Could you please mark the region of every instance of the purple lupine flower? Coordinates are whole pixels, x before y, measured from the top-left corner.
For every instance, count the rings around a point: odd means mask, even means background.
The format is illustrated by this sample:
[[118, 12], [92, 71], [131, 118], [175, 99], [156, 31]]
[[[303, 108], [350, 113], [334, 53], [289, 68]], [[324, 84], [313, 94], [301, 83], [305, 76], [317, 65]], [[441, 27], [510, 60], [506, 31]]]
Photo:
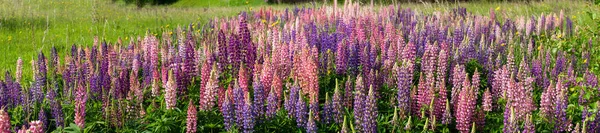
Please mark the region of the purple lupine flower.
[[195, 106], [192, 101], [191, 99], [188, 104], [187, 116], [186, 123], [186, 133], [195, 133], [197, 130], [197, 111]]
[[[254, 79], [252, 87], [253, 87], [254, 101], [254, 105], [253, 106], [254, 112], [253, 114], [258, 118], [262, 117], [266, 110], [265, 105], [264, 91], [264, 87], [260, 81], [259, 77], [258, 76], [254, 78]], [[287, 107], [286, 108], [287, 110]]]
[[593, 88], [597, 86], [598, 84], [598, 79], [596, 75], [588, 70], [585, 75], [586, 85]]
[[564, 71], [566, 63], [566, 59], [563, 54], [560, 53], [562, 52], [558, 52], [557, 55], [556, 61], [553, 69], [552, 70], [551, 75], [553, 78], [557, 77], [560, 73]]
[[449, 100], [447, 99], [446, 98], [445, 108], [442, 118], [442, 124], [449, 124], [453, 121], [451, 121], [452, 119], [451, 109]]
[[218, 44], [218, 52], [217, 50], [218, 56], [218, 60], [217, 64], [218, 64], [219, 71], [224, 72], [226, 71], [224, 70], [228, 64], [227, 43], [227, 39], [224, 32], [223, 33], [223, 29], [220, 29], [218, 35], [217, 40]]
[[45, 56], [44, 56], [43, 52], [40, 52], [38, 55], [37, 68], [38, 72], [37, 73], [38, 75], [36, 77], [36, 84], [38, 84], [38, 86], [42, 87], [42, 88], [46, 86], [47, 73], [46, 62]]
[[4, 109], [0, 109], [0, 132], [4, 133], [8, 133], [12, 132], [11, 129], [10, 117], [7, 112], [4, 111]]
[[518, 123], [516, 119], [514, 108], [510, 107], [510, 105], [509, 104], [505, 104], [507, 105], [505, 106], [509, 108], [505, 108], [504, 115], [504, 123], [503, 132], [506, 133], [512, 133], [517, 132], [518, 128]]
[[78, 85], [76, 92], [75, 103], [75, 120], [74, 120], [77, 126], [81, 127], [79, 128], [84, 128], [85, 126], [85, 119], [86, 113], [85, 113], [87, 98], [88, 98], [87, 94], [87, 90], [81, 85], [82, 84]]
[[236, 125], [240, 126], [241, 129], [243, 127], [244, 119], [244, 115], [243, 111], [245, 107], [245, 95], [242, 89], [237, 84], [237, 81], [233, 81], [235, 82], [233, 89], [233, 103], [235, 111]]
[[278, 102], [277, 101], [275, 92], [273, 88], [272, 88], [267, 98], [267, 104], [266, 117], [269, 118], [273, 118], [276, 114], [278, 108], [277, 107]]
[[244, 103], [243, 108], [240, 113], [242, 114], [243, 118], [242, 131], [245, 133], [250, 133], [254, 131], [254, 127], [255, 123], [254, 121], [255, 117], [253, 115], [252, 110], [252, 104], [249, 98], [249, 93], [246, 93], [245, 100], [241, 102], [243, 102]]
[[[48, 89], [47, 97], [51, 110], [52, 119], [53, 117], [55, 120], [56, 127], [63, 127], [64, 125], [64, 115], [62, 110], [62, 106], [61, 104], [56, 98], [57, 95], [54, 89]], [[58, 86], [59, 85], [55, 84], [55, 88], [58, 88]]]
[[522, 133], [535, 133], [535, 122], [534, 124], [532, 119], [534, 118], [530, 115], [528, 115], [525, 119], [525, 120]]
[[412, 63], [405, 60], [404, 62], [397, 72], [398, 72], [397, 77], [398, 75], [397, 83], [398, 93], [397, 91], [397, 96], [398, 102], [397, 100], [398, 107], [402, 116], [409, 112], [410, 106], [410, 92], [412, 84], [412, 78], [413, 74], [409, 73], [409, 69], [414, 66], [413, 65]]
[[306, 132], [309, 133], [316, 133], [318, 128], [317, 127], [315, 120], [313, 116], [313, 113], [311, 112], [309, 112], [309, 115], [308, 120], [306, 126]]
[[567, 115], [566, 112], [568, 104], [568, 92], [567, 88], [563, 85], [562, 81], [563, 80], [559, 78], [556, 84], [556, 90], [555, 88], [556, 98], [553, 105], [555, 105], [554, 116], [556, 119], [555, 123], [556, 122], [554, 131], [560, 132], [564, 131], [568, 131], [571, 127], [571, 125], [570, 120], [567, 119]]
[[535, 58], [532, 62], [531, 71], [530, 69], [532, 76], [536, 78], [535, 80], [537, 85], [539, 86], [543, 85], [543, 79], [544, 75], [543, 77], [542, 66], [542, 62], [540, 60], [536, 59]]
[[229, 64], [233, 65], [231, 66], [232, 70], [231, 73], [237, 73], [237, 69], [238, 69], [241, 62], [241, 55], [239, 55], [241, 51], [240, 46], [241, 45], [239, 42], [238, 35], [234, 34], [231, 34], [229, 38], [227, 51], [229, 54]]
[[[359, 75], [356, 80], [356, 84], [355, 88], [354, 103], [353, 107], [354, 107], [353, 111], [355, 120], [355, 125], [360, 125], [363, 123], [364, 111], [365, 97], [366, 97], [363, 90], [364, 90], [364, 86], [363, 79], [361, 75]], [[357, 130], [359, 131], [363, 131], [362, 126], [357, 126]]]
[[[235, 123], [234, 112], [233, 104], [229, 95], [229, 93], [225, 92], [224, 97], [225, 97], [221, 107], [221, 112], [224, 118], [224, 126], [227, 131], [230, 131], [234, 128], [232, 128]], [[232, 90], [227, 90], [230, 91]]]
[[40, 122], [40, 126], [41, 130], [45, 131], [47, 126], [48, 126], [48, 119], [46, 115], [46, 113], [42, 107], [40, 110], [40, 112], [38, 112], [38, 119]]
[[307, 120], [308, 111], [306, 103], [304, 100], [301, 89], [298, 94], [298, 98], [297, 101], [295, 105], [296, 109], [295, 107], [296, 115], [295, 113], [296, 119], [297, 127], [305, 127], [305, 124]]
[[338, 87], [338, 82], [336, 79], [336, 85], [333, 96], [332, 101], [332, 105], [331, 110], [332, 108], [331, 114], [332, 112], [332, 118], [335, 123], [342, 123], [343, 107], [343, 102], [342, 95]]
[[329, 97], [328, 93], [326, 93], [325, 103], [324, 104], [322, 108], [323, 108], [321, 113], [323, 120], [323, 122], [327, 124], [331, 123], [333, 118], [331, 117], [333, 117], [332, 112], [332, 101]]
[[377, 132], [377, 122], [376, 120], [378, 115], [377, 112], [377, 106], [375, 93], [372, 86], [370, 86], [369, 92], [367, 96], [363, 97], [364, 103], [362, 111], [362, 119], [360, 124], [361, 128], [360, 128], [362, 132], [373, 133]]
[[288, 114], [291, 118], [296, 118], [295, 113], [296, 115], [296, 105], [298, 98], [296, 97], [298, 94], [298, 92], [300, 89], [297, 84], [290, 86], [289, 89], [289, 93], [285, 102], [285, 109], [287, 110]]

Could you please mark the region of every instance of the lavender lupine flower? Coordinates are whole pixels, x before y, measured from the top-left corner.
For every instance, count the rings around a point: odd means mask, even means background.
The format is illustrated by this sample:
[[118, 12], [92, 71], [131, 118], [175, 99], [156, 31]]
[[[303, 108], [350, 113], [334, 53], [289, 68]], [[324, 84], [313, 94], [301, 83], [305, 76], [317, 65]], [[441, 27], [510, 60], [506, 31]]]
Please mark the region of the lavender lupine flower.
[[297, 84], [290, 86], [289, 89], [289, 93], [285, 102], [285, 107], [288, 113], [288, 117], [289, 116], [292, 118], [296, 118], [295, 113], [296, 115], [296, 105], [298, 98], [297, 99], [298, 92], [300, 89]]
[[[254, 102], [253, 108], [254, 110], [254, 115], [258, 118], [262, 117], [266, 110], [265, 105], [264, 91], [264, 87], [260, 81], [259, 77], [255, 77], [253, 83], [252, 88], [253, 86]], [[289, 112], [288, 106], [286, 106], [286, 110], [287, 108]], [[288, 103], [286, 100], [286, 104]], [[290, 90], [291, 92], [291, 89]]]
[[271, 118], [275, 116], [276, 113], [278, 108], [277, 107], [277, 102], [276, 97], [277, 99], [275, 92], [273, 88], [272, 88], [267, 98], [267, 105], [266, 116], [267, 118]]
[[467, 77], [463, 76], [467, 74], [466, 73], [463, 65], [459, 65], [457, 64], [454, 68], [452, 74], [452, 84], [453, 86], [451, 94], [451, 101], [450, 101], [452, 105], [456, 106], [458, 102], [459, 96], [459, 94], [463, 88], [462, 83], [465, 79]]
[[242, 89], [237, 84], [237, 81], [233, 81], [235, 82], [233, 89], [233, 102], [235, 111], [236, 125], [240, 126], [240, 128], [242, 128], [244, 123], [244, 115], [243, 111], [245, 107], [245, 95]]
[[315, 120], [313, 116], [313, 113], [311, 112], [309, 112], [309, 115], [308, 120], [306, 126], [306, 132], [309, 133], [315, 133], [317, 132], [317, 128]]
[[342, 118], [341, 120], [343, 113], [343, 105], [342, 95], [338, 87], [338, 82], [336, 79], [336, 88], [335, 88], [332, 100], [332, 105], [331, 109], [332, 109], [331, 113], [333, 121], [336, 123], [342, 123]]
[[[235, 123], [234, 112], [233, 104], [229, 95], [226, 91], [223, 100], [224, 98], [224, 100], [221, 107], [221, 113], [223, 114], [224, 120], [224, 126], [227, 131], [230, 131], [234, 128], [232, 128]], [[231, 91], [230, 89], [229, 91]]]
[[11, 129], [10, 117], [7, 112], [4, 111], [4, 109], [0, 109], [0, 132], [4, 133], [8, 133], [12, 132]]
[[352, 83], [349, 75], [347, 79], [344, 88], [345, 86], [344, 95], [345, 99], [344, 100], [344, 106], [348, 108], [352, 108], [353, 98], [353, 94], [354, 90], [352, 86]]
[[[363, 90], [364, 90], [364, 85], [363, 80], [361, 75], [359, 75], [356, 80], [355, 92], [354, 99], [353, 111], [355, 120], [355, 125], [360, 125], [362, 122], [363, 124], [364, 111], [365, 97], [366, 97]], [[363, 131], [362, 126], [357, 126], [357, 130], [359, 131]]]
[[82, 86], [84, 85], [78, 85], [76, 92], [75, 103], [75, 118], [74, 122], [77, 123], [75, 124], [81, 128], [84, 128], [85, 126], [85, 118], [86, 114], [85, 112], [87, 99], [88, 99], [87, 93], [87, 89]]
[[173, 71], [170, 71], [169, 74], [169, 79], [166, 85], [164, 86], [165, 90], [165, 97], [166, 109], [174, 109], [176, 106], [177, 98], [176, 100], [177, 90], [177, 86], [174, 74], [173, 75]]
[[596, 75], [595, 74], [588, 71], [585, 75], [586, 85], [593, 88], [597, 86], [598, 84], [598, 79]]
[[363, 98], [365, 99], [364, 103], [362, 111], [363, 111], [362, 116], [363, 114], [362, 119], [360, 124], [361, 126], [362, 132], [373, 133], [377, 132], [377, 120], [376, 122], [377, 116], [377, 106], [375, 93], [372, 86], [370, 86], [369, 92], [367, 96]]
[[514, 108], [509, 106], [509, 104], [506, 104], [508, 108], [505, 108], [504, 115], [504, 123], [503, 132], [506, 133], [512, 133], [517, 132], [518, 128], [518, 123], [516, 119]]
[[449, 100], [447, 99], [446, 98], [445, 108], [442, 118], [442, 124], [449, 124], [453, 121], [451, 121], [452, 119], [451, 109]]
[[490, 91], [489, 88], [488, 89], [487, 88], [483, 94], [483, 110], [487, 112], [488, 112], [492, 110], [492, 96]]
[[297, 127], [305, 127], [305, 124], [307, 120], [308, 111], [306, 103], [303, 98], [302, 91], [300, 90], [298, 94], [298, 98], [296, 103], [295, 105], [296, 109], [295, 107], [296, 115], [295, 113], [296, 119]]
[[42, 107], [40, 110], [40, 112], [38, 112], [38, 119], [40, 122], [40, 126], [41, 130], [45, 131], [47, 126], [48, 126], [48, 119], [46, 115], [46, 113]]
[[197, 129], [197, 110], [195, 106], [192, 101], [191, 99], [188, 104], [187, 116], [186, 123], [186, 133], [195, 133]]
[[218, 84], [218, 74], [216, 65], [217, 64], [213, 65], [212, 70], [210, 74], [210, 78], [206, 84], [204, 94], [202, 95], [203, 97], [200, 102], [200, 110], [211, 110], [215, 104], [216, 99], [215, 98], [216, 94], [217, 96]]

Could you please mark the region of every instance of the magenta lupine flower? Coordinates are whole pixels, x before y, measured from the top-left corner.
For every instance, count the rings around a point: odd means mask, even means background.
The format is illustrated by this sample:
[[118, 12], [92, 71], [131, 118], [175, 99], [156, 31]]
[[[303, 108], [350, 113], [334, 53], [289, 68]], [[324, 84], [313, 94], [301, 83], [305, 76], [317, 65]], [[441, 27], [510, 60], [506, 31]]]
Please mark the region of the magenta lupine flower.
[[[424, 106], [428, 106], [430, 103], [432, 98], [430, 93], [431, 93], [429, 89], [434, 87], [432, 86], [434, 82], [427, 82], [425, 78], [426, 76], [421, 73], [420, 76], [417, 93], [417, 109], [421, 110]], [[428, 77], [433, 77], [433, 75], [429, 75], [432, 73], [428, 73], [427, 76]], [[422, 118], [426, 116], [423, 115], [425, 114], [421, 115]]]
[[196, 133], [197, 129], [197, 110], [195, 106], [192, 101], [191, 99], [188, 104], [187, 116], [186, 123], [186, 133]]
[[476, 97], [474, 89], [468, 85], [468, 79], [465, 80], [466, 85], [462, 85], [465, 87], [461, 90], [459, 97], [458, 105], [456, 109], [457, 129], [463, 133], [471, 131], [470, 130], [470, 128], [473, 121], [474, 112], [475, 112]]
[[265, 92], [264, 97], [269, 97], [266, 95], [268, 95], [271, 89], [272, 84], [271, 83], [273, 80], [273, 64], [272, 64], [270, 59], [266, 57], [262, 67], [261, 75], [260, 79], [263, 85], [264, 87], [265, 85]]
[[83, 87], [83, 85], [79, 84], [76, 91], [75, 104], [75, 118], [74, 122], [77, 123], [75, 124], [81, 128], [84, 128], [85, 126], [85, 120], [86, 112], [85, 114], [86, 107], [86, 103], [88, 98], [87, 93], [87, 89]]
[[447, 91], [445, 85], [445, 81], [442, 81], [437, 84], [436, 83], [436, 88], [438, 88], [438, 95], [434, 100], [435, 103], [433, 103], [435, 113], [431, 115], [435, 115], [438, 120], [443, 117], [443, 113], [445, 109], [445, 104], [447, 100]]
[[0, 132], [4, 133], [8, 133], [12, 132], [11, 129], [10, 117], [7, 112], [4, 111], [4, 109], [0, 109]]
[[489, 88], [488, 89], [487, 88], [483, 94], [483, 99], [481, 100], [483, 100], [482, 104], [483, 106], [483, 110], [487, 112], [492, 111], [492, 96], [490, 91]]
[[336, 58], [336, 71], [338, 75], [341, 75], [345, 74], [347, 68], [346, 68], [348, 60], [347, 58], [348, 54], [346, 44], [348, 42], [347, 40], [343, 40], [342, 42], [337, 45]]
[[462, 83], [465, 79], [467, 77], [463, 76], [466, 75], [465, 69], [463, 65], [459, 65], [457, 64], [454, 68], [452, 74], [452, 84], [453, 86], [451, 94], [451, 101], [450, 101], [452, 105], [456, 106], [458, 102], [459, 96], [459, 94], [463, 88]]
[[335, 88], [332, 100], [332, 105], [331, 109], [332, 109], [331, 113], [334, 122], [340, 124], [338, 123], [342, 123], [342, 116], [344, 112], [343, 111], [343, 102], [342, 95], [339, 89], [338, 81], [336, 79], [336, 88]]
[[479, 90], [480, 82], [480, 74], [476, 68], [475, 71], [473, 74], [471, 82], [471, 88], [472, 86], [474, 90], [477, 91]]
[[166, 109], [174, 109], [176, 106], [177, 98], [176, 100], [177, 90], [177, 85], [175, 79], [175, 75], [174, 77], [173, 71], [169, 71], [169, 79], [166, 85], [164, 86], [165, 90], [165, 97], [164, 95], [166, 105]]
[[[230, 95], [226, 92], [225, 91], [224, 97], [225, 97], [221, 107], [221, 112], [224, 118], [224, 127], [227, 131], [231, 131], [234, 124], [235, 124], [234, 111], [233, 103], [232, 103]], [[231, 91], [231, 89], [227, 90], [230, 91]]]
[[277, 108], [277, 109], [281, 106], [279, 102], [282, 96], [283, 86], [281, 76], [279, 75], [277, 71], [276, 70], [273, 77], [273, 81], [271, 82], [272, 86], [271, 85], [272, 90], [270, 91], [274, 91], [274, 95], [275, 93], [273, 100]]
[[210, 75], [212, 68], [213, 65], [209, 63], [207, 59], [205, 59], [202, 64], [201, 71], [201, 76], [200, 87], [199, 91], [200, 90], [199, 94], [204, 94], [204, 91], [207, 89], [205, 88], [207, 83], [210, 79]]
[[309, 112], [309, 115], [306, 127], [306, 132], [309, 133], [316, 133], [318, 128], [317, 126], [312, 112]]
[[210, 110], [214, 107], [216, 99], [215, 98], [216, 94], [217, 96], [218, 86], [218, 72], [216, 64], [215, 63], [212, 67], [212, 70], [210, 74], [210, 78], [206, 84], [204, 92], [202, 95], [203, 97], [200, 101], [200, 110]]

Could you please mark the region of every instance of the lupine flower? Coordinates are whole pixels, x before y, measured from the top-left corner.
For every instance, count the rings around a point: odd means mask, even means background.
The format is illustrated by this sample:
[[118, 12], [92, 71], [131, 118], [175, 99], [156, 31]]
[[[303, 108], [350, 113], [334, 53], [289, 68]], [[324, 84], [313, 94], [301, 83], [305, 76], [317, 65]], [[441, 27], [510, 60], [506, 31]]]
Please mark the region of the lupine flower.
[[556, 94], [555, 91], [553, 83], [551, 83], [547, 89], [541, 94], [540, 109], [540, 114], [544, 117], [548, 119], [552, 119], [554, 117], [554, 113], [553, 108], [555, 107], [554, 104], [554, 99], [555, 101], [554, 95]]
[[[517, 132], [518, 128], [518, 122], [516, 121], [514, 108], [510, 107], [510, 108], [506, 108], [504, 112], [504, 123], [503, 132], [506, 133], [512, 133]], [[509, 107], [509, 104], [505, 104], [508, 106], [506, 107]]]
[[309, 133], [316, 133], [317, 131], [317, 127], [314, 119], [313, 114], [312, 112], [309, 112], [309, 115], [306, 127], [306, 132]]
[[397, 100], [398, 107], [402, 116], [406, 114], [409, 111], [410, 107], [410, 93], [412, 81], [412, 78], [413, 74], [408, 72], [409, 67], [413, 67], [412, 63], [410, 62], [405, 61], [402, 65], [397, 72], [398, 72], [397, 86], [398, 90], [397, 95], [398, 102]]
[[216, 65], [217, 64], [213, 65], [212, 70], [210, 74], [210, 78], [208, 82], [206, 83], [205, 90], [202, 96], [204, 96], [203, 97], [200, 102], [200, 110], [211, 110], [214, 105], [216, 100], [215, 97], [217, 95], [218, 85], [218, 74]]
[[0, 132], [4, 133], [8, 133], [12, 132], [11, 129], [10, 117], [7, 112], [4, 111], [4, 109], [0, 109]]
[[176, 100], [177, 90], [177, 86], [173, 72], [174, 71], [170, 71], [169, 74], [169, 79], [166, 85], [164, 86], [165, 90], [165, 98], [166, 108], [169, 109], [174, 109], [176, 106], [177, 98]]
[[[264, 87], [260, 81], [260, 77], [256, 77], [252, 80], [254, 80], [252, 87], [253, 87], [254, 101], [253, 110], [254, 108], [254, 115], [259, 118], [264, 114], [266, 110], [265, 105], [264, 91]], [[290, 110], [288, 108], [288, 106], [286, 106], [286, 110], [287, 108], [289, 113]], [[288, 103], [286, 100], [286, 104]]]
[[244, 120], [244, 115], [243, 111], [245, 108], [245, 95], [243, 91], [237, 84], [236, 80], [235, 82], [233, 89], [233, 103], [235, 111], [236, 125], [237, 125], [241, 128], [243, 128]]
[[336, 73], [340, 75], [345, 74], [347, 68], [346, 68], [348, 60], [347, 48], [345, 44], [348, 42], [345, 40], [341, 43], [339, 43], [337, 48], [336, 55]]
[[329, 97], [328, 93], [326, 93], [325, 104], [324, 102], [323, 108], [321, 114], [323, 116], [322, 119], [323, 117], [323, 122], [329, 124], [327, 123], [331, 123], [333, 115], [332, 114], [332, 101]]
[[276, 95], [273, 88], [272, 90], [271, 88], [271, 90], [267, 98], [267, 107], [266, 114], [267, 118], [271, 118], [274, 117], [277, 111], [277, 104]]
[[[476, 97], [477, 96], [473, 93], [476, 92], [468, 84], [462, 86], [466, 87], [462, 89], [460, 94], [459, 97], [458, 105], [456, 109], [457, 113], [456, 115], [457, 123], [457, 129], [462, 132], [469, 132], [470, 130], [471, 123], [473, 122], [473, 117], [475, 109]], [[466, 79], [464, 83], [468, 83], [468, 79]]]
[[533, 119], [531, 115], [528, 115], [525, 119], [524, 125], [522, 133], [535, 133], [535, 124], [534, 124], [532, 119]]
[[31, 121], [33, 122], [29, 122], [30, 127], [27, 130], [27, 132], [32, 133], [43, 133], [45, 132], [43, 128], [43, 125], [41, 121]]
[[[354, 102], [353, 107], [354, 107], [353, 111], [355, 120], [355, 125], [359, 125], [362, 123], [363, 123], [364, 110], [362, 109], [365, 109], [364, 105], [365, 100], [364, 87], [363, 80], [361, 75], [359, 75], [356, 80], [355, 93], [354, 98]], [[363, 131], [362, 126], [357, 126], [357, 130], [362, 131]]]
[[79, 85], [79, 86], [76, 91], [75, 104], [75, 122], [80, 128], [84, 128], [85, 126], [85, 120], [86, 112], [85, 114], [86, 107], [87, 97], [88, 99], [87, 93], [87, 89], [82, 86], [84, 85]]
[[22, 66], [23, 62], [20, 56], [17, 61], [16, 67], [15, 78], [15, 82], [20, 83], [22, 76]]
[[565, 131], [569, 131], [571, 127], [571, 122], [567, 118], [566, 110], [567, 110], [568, 103], [568, 99], [567, 88], [563, 85], [562, 81], [563, 80], [559, 78], [557, 83], [556, 86], [555, 92], [556, 94], [556, 98], [554, 102], [555, 108], [554, 113], [555, 119], [556, 117], [556, 122], [554, 131], [560, 132]]
[[[221, 107], [221, 112], [224, 118], [224, 126], [227, 131], [231, 131], [232, 129], [232, 127], [235, 123], [233, 103], [232, 104], [231, 99], [228, 93], [226, 92], [224, 96], [225, 97]], [[231, 91], [230, 89], [229, 91]]]
[[305, 127], [305, 124], [307, 120], [308, 110], [305, 102], [302, 95], [302, 91], [300, 90], [298, 94], [298, 96], [297, 101], [295, 105], [295, 109], [296, 115], [295, 113], [296, 119], [297, 127]]
[[442, 118], [442, 124], [450, 124], [452, 119], [451, 111], [450, 108], [450, 104], [448, 99], [446, 99], [445, 108]]
[[488, 89], [487, 88], [483, 94], [483, 110], [487, 112], [488, 112], [492, 110], [492, 96], [490, 91], [489, 88]]
[[246, 93], [246, 97], [244, 101], [242, 102], [244, 103], [243, 108], [240, 113], [242, 114], [243, 120], [242, 128], [244, 133], [249, 133], [254, 131], [255, 120], [254, 122], [255, 117], [253, 116], [252, 109], [252, 104], [249, 98], [249, 93]]
[[590, 87], [596, 87], [598, 84], [598, 79], [596, 75], [595, 74], [588, 71], [585, 75], [586, 75], [585, 79], [586, 81], [586, 85]]
[[38, 119], [40, 122], [40, 126], [41, 130], [45, 131], [47, 126], [48, 126], [48, 119], [46, 115], [46, 113], [42, 107], [40, 110], [40, 112], [38, 112]]
[[191, 99], [190, 102], [188, 104], [187, 116], [186, 123], [186, 133], [195, 133], [197, 128], [197, 111], [195, 106], [192, 101]]
[[342, 119], [341, 119], [344, 112], [343, 111], [343, 105], [342, 95], [338, 87], [338, 82], [336, 79], [336, 85], [333, 96], [332, 103], [332, 115], [334, 122], [338, 123], [342, 123]]
[[354, 89], [353, 91], [353, 89], [351, 80], [349, 76], [348, 77], [344, 86], [345, 86], [344, 95], [345, 99], [344, 100], [344, 106], [348, 108], [352, 108], [353, 96]]
[[363, 129], [360, 131], [366, 132], [373, 133], [377, 132], [377, 120], [376, 122], [377, 116], [377, 109], [375, 93], [372, 86], [371, 86], [368, 94], [365, 98], [365, 99], [362, 111], [364, 111], [362, 114], [362, 119], [360, 125], [363, 126], [359, 129]]

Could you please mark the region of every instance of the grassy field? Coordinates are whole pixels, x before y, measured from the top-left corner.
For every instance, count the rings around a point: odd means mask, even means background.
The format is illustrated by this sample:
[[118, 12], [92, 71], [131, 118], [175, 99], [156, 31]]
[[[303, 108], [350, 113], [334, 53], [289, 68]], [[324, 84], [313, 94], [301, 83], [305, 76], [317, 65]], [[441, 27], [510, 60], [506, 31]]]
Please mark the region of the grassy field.
[[[115, 42], [118, 38], [122, 38], [124, 42], [128, 42], [132, 39], [147, 33], [159, 35], [162, 31], [174, 29], [178, 26], [205, 22], [215, 17], [233, 16], [241, 11], [253, 10], [264, 7], [279, 9], [291, 8], [295, 5], [268, 5], [262, 0], [181, 0], [171, 5], [149, 6], [139, 9], [133, 5], [127, 5], [122, 2], [113, 2], [109, 0], [53, 0], [49, 1], [41, 0], [0, 0], [0, 59], [0, 70], [4, 71], [9, 70], [14, 72], [16, 60], [20, 57], [24, 60], [24, 72], [31, 72], [29, 62], [37, 56], [37, 52], [42, 51], [48, 55], [51, 47], [56, 46], [61, 56], [68, 52], [71, 45], [92, 45], [94, 36], [98, 36], [102, 41]], [[567, 15], [575, 19], [576, 23], [585, 23], [586, 19], [583, 14], [587, 11], [598, 11], [597, 7], [591, 7], [588, 3], [581, 1], [552, 1], [550, 2], [518, 3], [451, 3], [429, 4], [402, 4], [401, 7], [416, 9], [425, 13], [449, 10], [458, 6], [466, 7], [470, 11], [479, 14], [488, 14], [490, 9], [502, 12], [502, 16], [531, 15], [552, 12], [558, 12], [563, 9]], [[25, 73], [24, 77], [29, 80], [31, 73]], [[303, 6], [311, 6], [309, 3]]]

